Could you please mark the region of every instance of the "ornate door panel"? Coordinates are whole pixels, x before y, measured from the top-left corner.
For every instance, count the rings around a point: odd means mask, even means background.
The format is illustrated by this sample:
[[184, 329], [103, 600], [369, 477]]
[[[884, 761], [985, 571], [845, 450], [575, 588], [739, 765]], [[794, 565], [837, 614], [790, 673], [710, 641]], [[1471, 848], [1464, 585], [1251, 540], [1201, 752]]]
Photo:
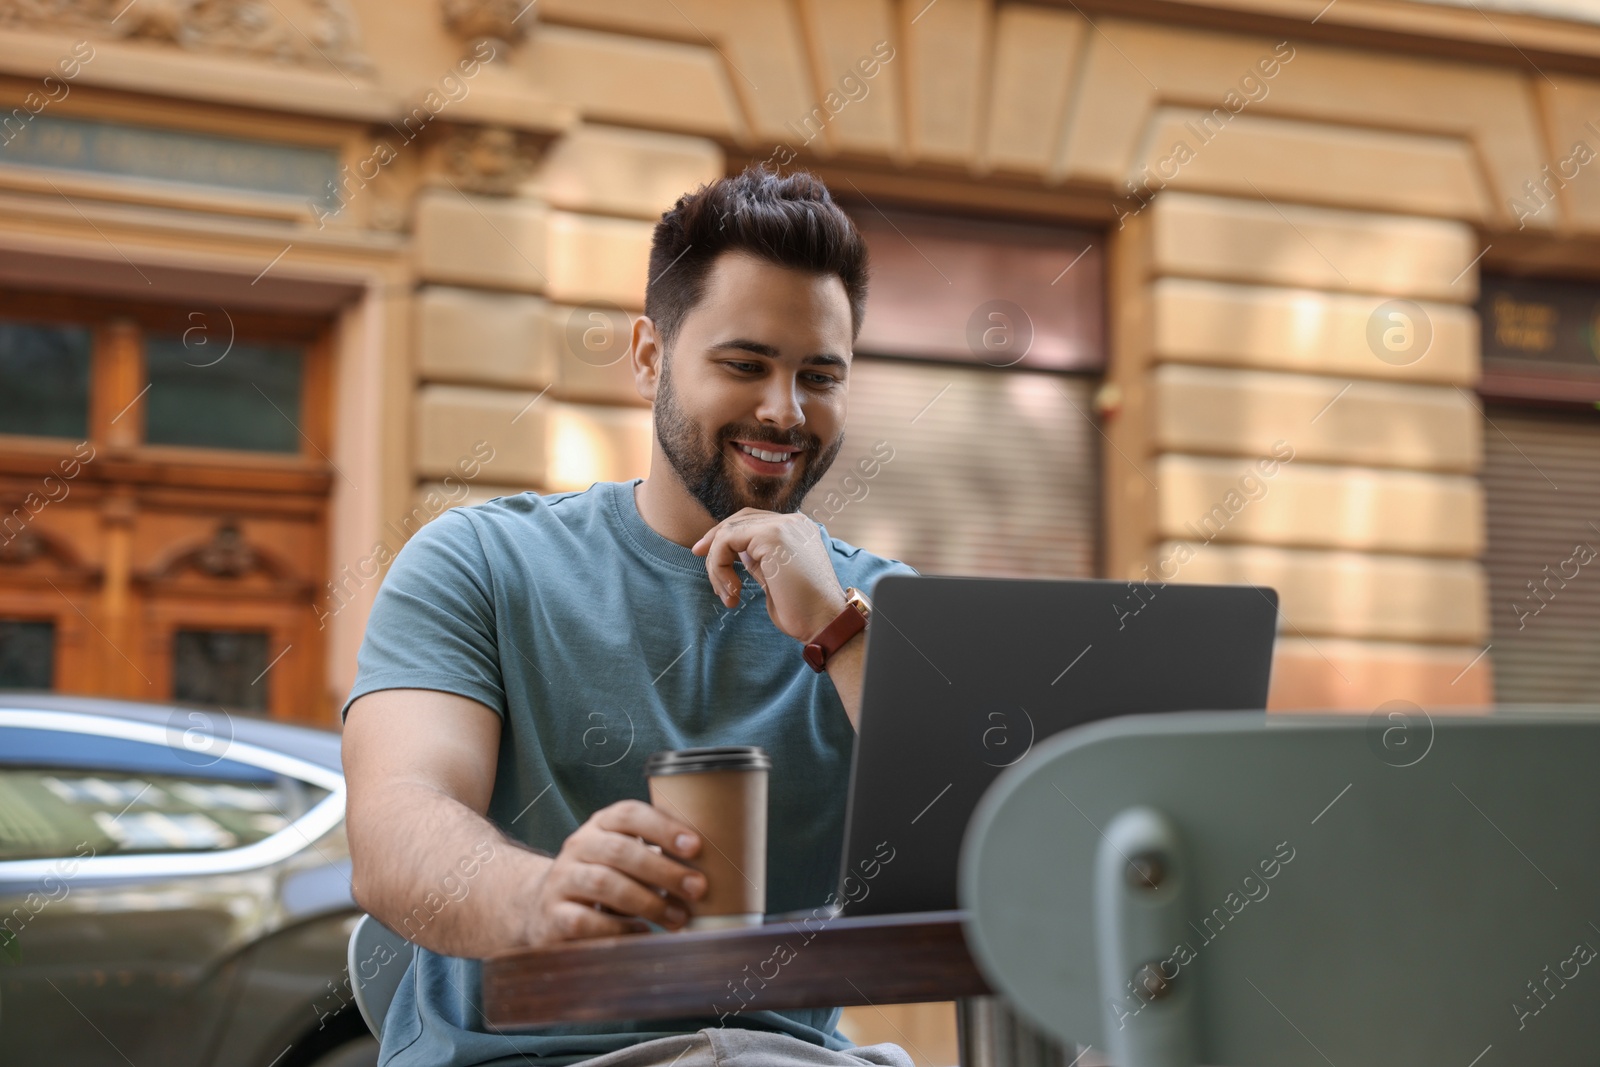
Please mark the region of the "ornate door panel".
[[125, 303], [11, 292], [0, 294], [0, 686], [171, 700], [326, 723], [322, 642], [311, 604], [326, 572], [329, 426], [329, 324], [236, 311]]

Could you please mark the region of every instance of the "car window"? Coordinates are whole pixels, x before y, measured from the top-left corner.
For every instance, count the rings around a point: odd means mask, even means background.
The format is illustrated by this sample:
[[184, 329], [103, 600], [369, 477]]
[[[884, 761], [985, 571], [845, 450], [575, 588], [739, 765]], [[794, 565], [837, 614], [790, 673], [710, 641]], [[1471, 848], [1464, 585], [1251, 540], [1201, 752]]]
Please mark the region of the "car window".
[[235, 760], [219, 759], [195, 767], [189, 753], [164, 745], [100, 735], [0, 725], [0, 861], [91, 855], [164, 854], [226, 850], [253, 844], [288, 826], [329, 794], [327, 790], [286, 775]]
[[270, 772], [240, 761], [216, 758], [182, 749], [172, 744], [157, 744], [139, 740], [93, 733], [47, 729], [29, 726], [0, 725], [0, 766], [34, 765], [120, 771], [177, 774], [202, 770], [205, 780], [268, 781], [272, 776]]

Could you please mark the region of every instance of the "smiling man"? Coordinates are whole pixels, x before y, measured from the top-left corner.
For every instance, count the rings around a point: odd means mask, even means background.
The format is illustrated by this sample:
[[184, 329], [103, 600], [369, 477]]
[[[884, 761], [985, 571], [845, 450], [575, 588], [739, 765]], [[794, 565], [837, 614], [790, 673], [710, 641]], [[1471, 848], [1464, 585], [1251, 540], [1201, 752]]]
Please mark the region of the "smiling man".
[[818, 179], [753, 168], [681, 198], [655, 228], [644, 314], [634, 324], [629, 355], [638, 391], [653, 402], [655, 431], [649, 477], [550, 495], [521, 494], [447, 512], [419, 532], [398, 555], [374, 603], [345, 715], [344, 754], [354, 895], [363, 908], [420, 946], [387, 1014], [379, 1063], [431, 1067], [526, 1064], [610, 1067], [781, 1067], [785, 1065], [911, 1065], [896, 1044], [855, 1047], [836, 1030], [839, 1009], [754, 1011], [678, 1019], [554, 1026], [508, 1035], [491, 1029], [481, 1011], [479, 958], [500, 949], [683, 926], [706, 885], [692, 865], [704, 844], [690, 828], [649, 806], [643, 761], [656, 750], [728, 744], [760, 744], [771, 756], [767, 911], [778, 914], [830, 904], [841, 858], [848, 771], [859, 711], [867, 593], [880, 576], [912, 569], [836, 540], [798, 509], [844, 446], [849, 371], [867, 297], [866, 246]]

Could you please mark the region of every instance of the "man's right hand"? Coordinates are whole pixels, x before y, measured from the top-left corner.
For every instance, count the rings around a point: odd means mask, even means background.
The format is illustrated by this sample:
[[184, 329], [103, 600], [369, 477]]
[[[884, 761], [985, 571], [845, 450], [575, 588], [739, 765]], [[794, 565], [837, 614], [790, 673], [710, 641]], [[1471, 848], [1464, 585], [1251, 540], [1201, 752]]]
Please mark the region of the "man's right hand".
[[679, 929], [689, 920], [689, 903], [705, 894], [705, 875], [671, 857], [694, 858], [702, 844], [694, 830], [640, 800], [623, 800], [600, 809], [564, 840], [561, 850], [534, 889], [534, 906], [526, 938], [529, 944], [542, 947], [569, 940], [647, 931], [644, 919], [670, 929]]
[[[359, 905], [400, 935], [437, 953], [477, 959], [514, 947], [542, 947], [569, 940], [645, 930], [644, 919], [673, 930], [683, 927], [690, 902], [704, 897], [705, 876], [682, 863], [705, 847], [694, 830], [640, 800], [625, 800], [600, 809], [564, 841], [558, 857], [537, 852], [510, 838], [487, 818], [497, 765], [502, 718], [491, 709], [466, 697], [433, 690], [395, 689], [374, 691], [355, 700], [347, 715], [342, 752], [348, 791], [346, 825], [352, 860], [352, 893]], [[467, 876], [458, 865], [484, 845], [500, 845]]]

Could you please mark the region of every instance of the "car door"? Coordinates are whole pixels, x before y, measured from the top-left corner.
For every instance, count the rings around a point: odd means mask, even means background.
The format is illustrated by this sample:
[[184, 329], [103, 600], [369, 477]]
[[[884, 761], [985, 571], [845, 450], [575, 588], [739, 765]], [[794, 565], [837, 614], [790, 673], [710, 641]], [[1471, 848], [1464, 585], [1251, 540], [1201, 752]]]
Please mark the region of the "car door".
[[243, 950], [281, 924], [275, 888], [286, 867], [343, 819], [343, 788], [338, 773], [251, 745], [232, 744], [220, 759], [184, 746], [182, 733], [148, 722], [93, 715], [0, 708], [0, 1067], [61, 1063], [92, 1067], [148, 1062], [193, 1067], [206, 1063], [236, 980]]

